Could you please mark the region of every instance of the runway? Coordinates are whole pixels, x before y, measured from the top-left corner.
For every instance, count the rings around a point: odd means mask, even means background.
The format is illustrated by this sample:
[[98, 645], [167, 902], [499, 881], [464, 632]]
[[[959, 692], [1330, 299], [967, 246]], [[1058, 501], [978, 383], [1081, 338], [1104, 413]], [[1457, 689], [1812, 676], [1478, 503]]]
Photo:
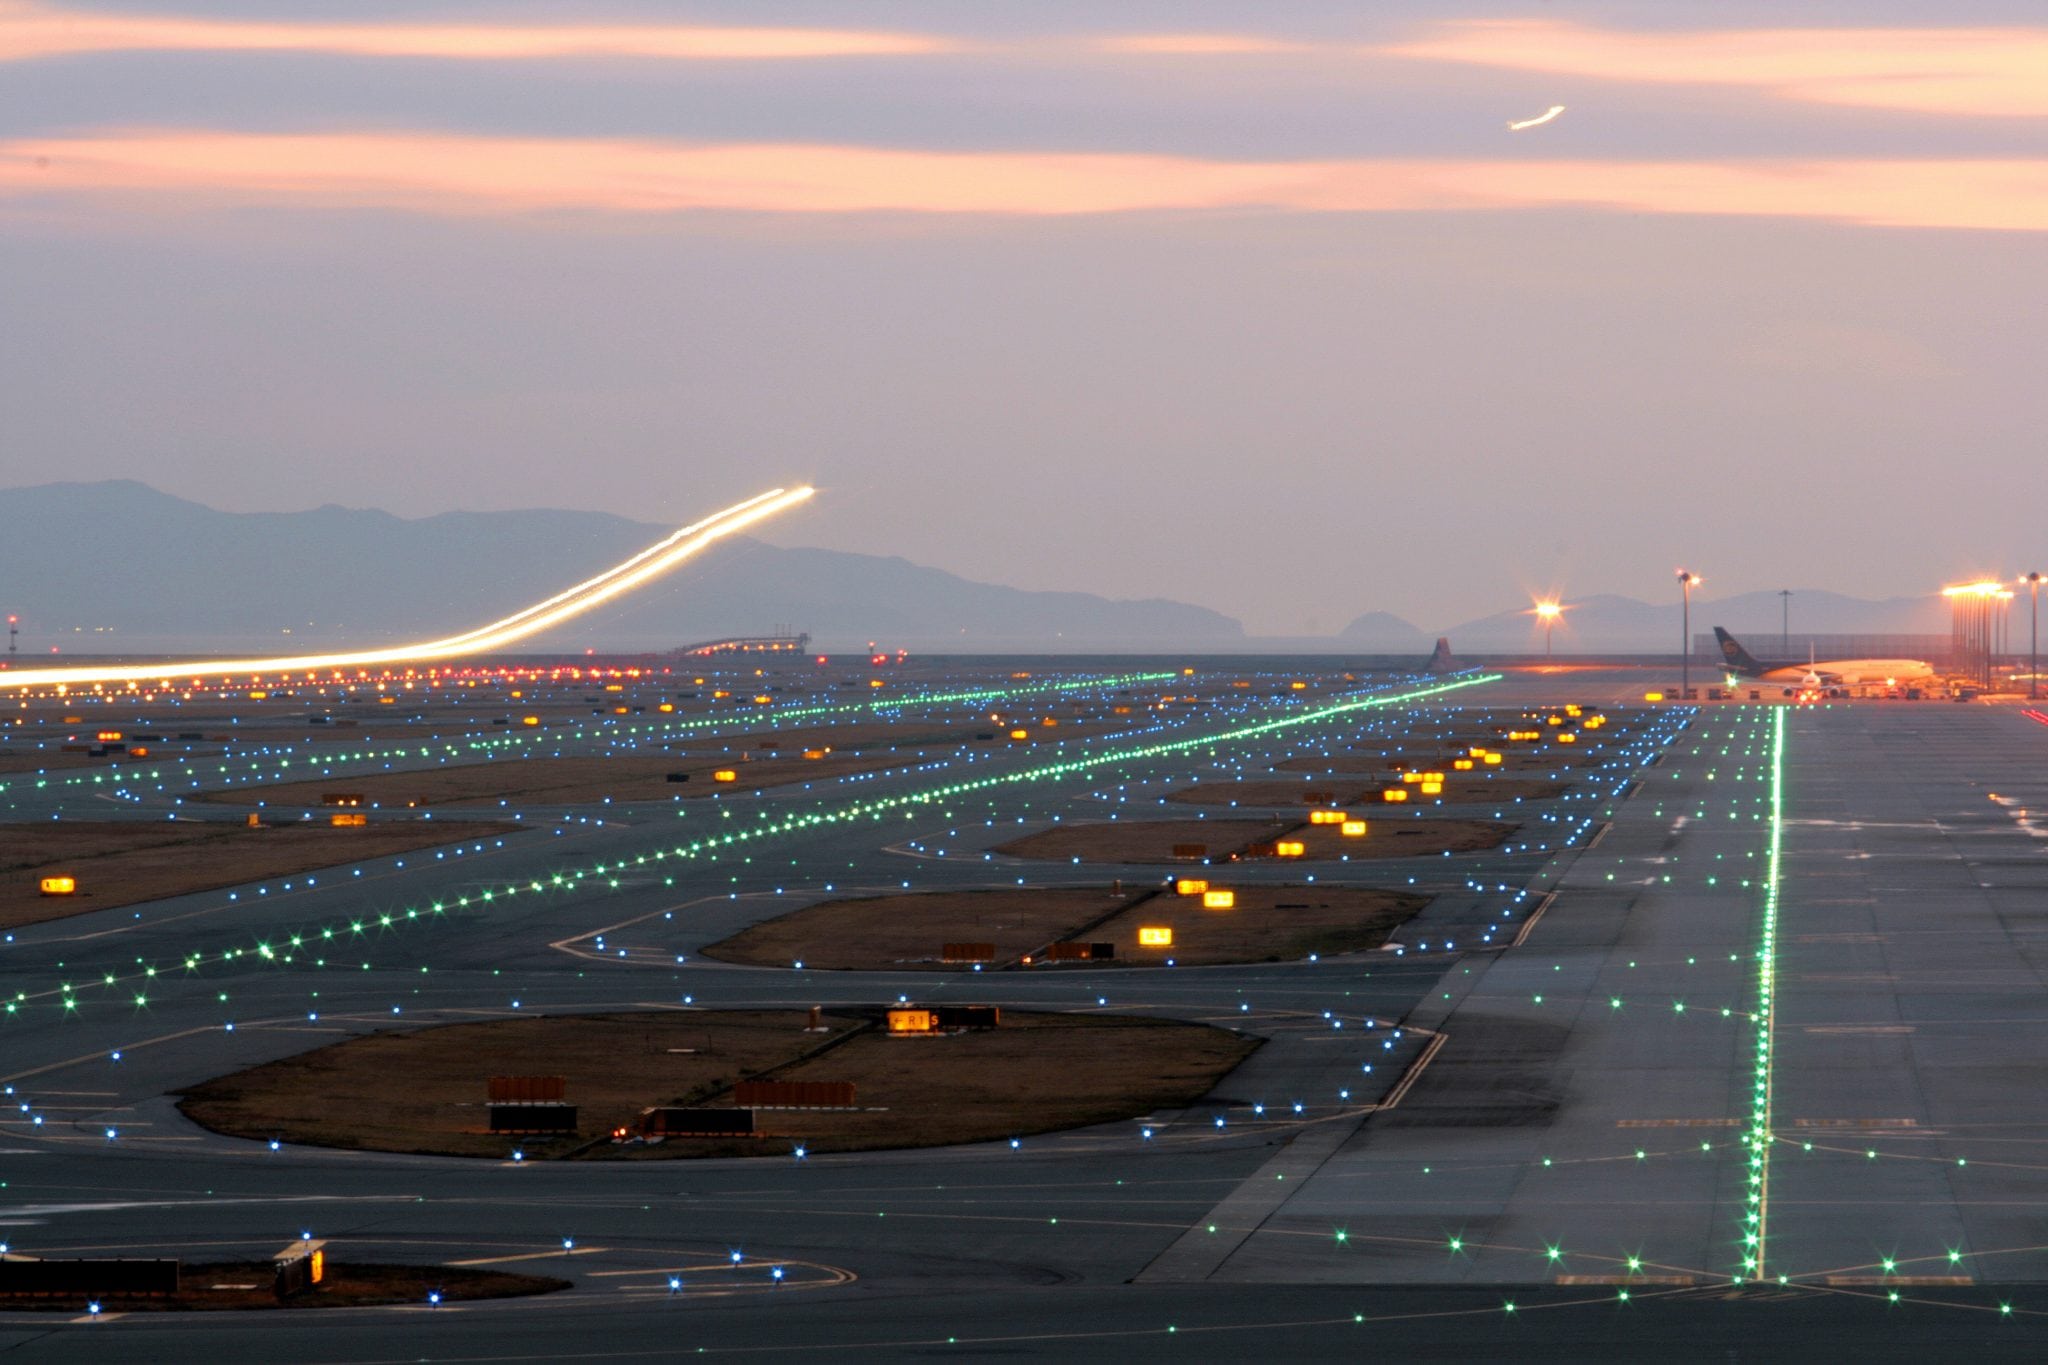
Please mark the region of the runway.
[[[2048, 734], [2013, 710], [1930, 705], [1660, 708], [1598, 778], [1513, 812], [1524, 834], [1499, 850], [1438, 858], [1232, 871], [1243, 878], [1322, 877], [1434, 894], [1395, 955], [1150, 971], [837, 973], [733, 967], [698, 957], [702, 946], [783, 909], [866, 889], [1095, 884], [1104, 868], [1015, 863], [988, 850], [1053, 820], [1132, 818], [1193, 777], [1253, 776], [1311, 744], [1406, 733], [1456, 709], [1640, 696], [1639, 677], [1514, 674], [1459, 690], [1262, 726], [1421, 685], [1389, 678], [1158, 719], [1040, 755], [1013, 752], [696, 807], [593, 805], [521, 812], [535, 828], [475, 846], [25, 927], [0, 952], [10, 1110], [0, 1125], [0, 1237], [33, 1255], [261, 1256], [308, 1232], [361, 1256], [534, 1268], [575, 1282], [564, 1294], [461, 1306], [62, 1321], [46, 1314], [0, 1313], [0, 1343], [40, 1358], [391, 1360], [633, 1359], [689, 1351], [863, 1358], [1001, 1350], [1087, 1357], [1366, 1349], [1540, 1357], [1626, 1355], [1666, 1335], [1745, 1358], [1818, 1351], [1860, 1332], [1898, 1349], [2039, 1353], [2048, 1306], [2040, 936], [2048, 854], [2022, 812], [2048, 808], [2039, 758]], [[1270, 1039], [1200, 1105], [1135, 1122], [973, 1147], [740, 1161], [498, 1162], [282, 1147], [204, 1133], [166, 1095], [200, 1080], [367, 1030], [543, 1011], [867, 1004], [898, 997], [1198, 1019]], [[82, 782], [1, 792], [16, 819], [101, 810], [143, 820], [177, 809], [173, 782], [108, 803]], [[712, 825], [759, 831], [740, 845], [704, 844]], [[1778, 841], [1776, 922], [1765, 917], [1772, 841]]]

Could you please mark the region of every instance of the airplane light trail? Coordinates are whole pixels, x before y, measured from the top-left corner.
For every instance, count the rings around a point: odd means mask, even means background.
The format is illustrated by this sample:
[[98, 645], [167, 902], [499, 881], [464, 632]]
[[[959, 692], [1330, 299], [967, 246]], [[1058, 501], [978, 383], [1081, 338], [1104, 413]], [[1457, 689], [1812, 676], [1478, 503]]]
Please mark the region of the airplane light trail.
[[499, 620], [455, 636], [368, 651], [260, 659], [212, 660], [154, 664], [0, 671], [0, 689], [157, 680], [324, 669], [451, 658], [484, 652], [531, 636], [584, 613], [667, 572], [717, 541], [812, 497], [814, 488], [770, 490], [682, 528], [619, 564], [556, 595]]
[[1562, 105], [1553, 105], [1541, 115], [1520, 121], [1512, 121], [1507, 124], [1508, 131], [1519, 131], [1544, 125], [1556, 119], [1566, 108]]

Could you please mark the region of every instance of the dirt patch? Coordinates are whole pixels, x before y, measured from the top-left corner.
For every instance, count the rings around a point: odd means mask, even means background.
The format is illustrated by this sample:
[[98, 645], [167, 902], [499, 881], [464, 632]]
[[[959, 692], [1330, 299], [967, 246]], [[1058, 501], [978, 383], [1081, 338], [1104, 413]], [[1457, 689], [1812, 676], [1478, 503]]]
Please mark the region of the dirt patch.
[[[1355, 776], [1339, 774], [1326, 781], [1309, 780], [1304, 782], [1259, 781], [1203, 783], [1169, 793], [1167, 799], [1175, 803], [1211, 806], [1270, 807], [1274, 808], [1326, 806], [1342, 807], [1355, 816], [1367, 817], [1383, 806], [1381, 788], [1398, 784], [1398, 778], [1362, 786]], [[1447, 764], [1442, 798], [1424, 797], [1411, 791], [1412, 803], [1473, 804], [1549, 800], [1570, 791], [1570, 783], [1540, 778], [1500, 777], [1494, 769], [1486, 773], [1449, 771]], [[1318, 796], [1315, 801], [1303, 800], [1304, 792]]]
[[[405, 820], [345, 829], [308, 821], [255, 830], [236, 824], [179, 821], [119, 823], [58, 822], [0, 825], [0, 928], [11, 928], [132, 904], [308, 872], [364, 860], [522, 831], [518, 824]], [[74, 896], [52, 897], [39, 894], [41, 877], [60, 874], [75, 876], [80, 891]]]
[[[1270, 840], [1293, 826], [1293, 818], [1066, 823], [998, 845], [993, 851], [1020, 858], [1064, 861], [1146, 863], [1168, 864], [1224, 858], [1262, 840]], [[1194, 849], [1199, 846], [1200, 852], [1176, 853], [1176, 849]]]
[[[255, 785], [205, 793], [200, 799], [237, 806], [315, 807], [328, 792], [360, 793], [372, 807], [473, 807], [478, 805], [666, 801], [747, 792], [905, 766], [949, 755], [965, 742], [992, 748], [1017, 744], [993, 724], [934, 731], [931, 727], [866, 724], [673, 741], [665, 754], [646, 752], [661, 745], [651, 740], [629, 753], [571, 757], [513, 754], [491, 762]], [[1086, 727], [1062, 726], [1032, 730], [1030, 743], [1043, 743], [1090, 733]], [[732, 771], [734, 781], [717, 780], [719, 771]]]
[[1487, 776], [1469, 780], [1470, 774], [1447, 774], [1442, 800], [1446, 804], [1472, 805], [1518, 801], [1533, 802], [1554, 799], [1570, 791], [1572, 786], [1570, 782], [1543, 778]]
[[1312, 778], [1296, 780], [1205, 781], [1168, 793], [1166, 799], [1174, 803], [1210, 806], [1307, 807], [1323, 805], [1345, 806], [1361, 803], [1369, 793], [1377, 800], [1379, 782], [1367, 787], [1354, 774], [1334, 782], [1318, 781]]
[[999, 961], [1012, 961], [1110, 916], [1150, 893], [1112, 894], [1107, 888], [1062, 890], [981, 890], [925, 893], [832, 901], [807, 907], [747, 929], [701, 951], [707, 957], [752, 965], [787, 967], [800, 960], [807, 968], [850, 970], [938, 967], [945, 942], [993, 943]]
[[[863, 970], [918, 968], [961, 972], [963, 966], [939, 961], [944, 943], [989, 943], [996, 952], [990, 966], [1017, 967], [1029, 956], [1034, 970], [1062, 969], [1044, 957], [1051, 942], [1107, 942], [1114, 946], [1115, 958], [1074, 964], [1091, 967], [1163, 964], [1168, 958], [1183, 966], [1285, 960], [1373, 949], [1428, 901], [1423, 897], [1372, 889], [1316, 886], [1236, 887], [1231, 910], [1204, 910], [1200, 898], [1150, 891], [1136, 895], [1111, 894], [1107, 889], [991, 890], [921, 893], [823, 903], [768, 921], [703, 950], [708, 957], [757, 965]], [[1139, 943], [1140, 928], [1171, 928], [1172, 944], [1155, 946]]]
[[[1129, 908], [1087, 936], [1115, 943], [1118, 961], [1137, 964], [1211, 965], [1260, 961], [1280, 961], [1367, 951], [1382, 946], [1396, 929], [1429, 903], [1427, 897], [1383, 890], [1316, 885], [1229, 887], [1226, 878], [1208, 877], [1212, 889], [1230, 889], [1235, 904], [1227, 910], [1205, 908], [1203, 896], [1163, 894]], [[1171, 943], [1149, 945], [1139, 942], [1140, 928], [1170, 930]]]
[[[105, 1313], [213, 1310], [290, 1310], [428, 1303], [430, 1294], [438, 1294], [442, 1303], [535, 1295], [570, 1288], [570, 1281], [463, 1267], [355, 1264], [328, 1259], [321, 1285], [283, 1301], [274, 1296], [274, 1268], [271, 1262], [187, 1262], [180, 1265], [178, 1293], [165, 1297], [95, 1295]], [[88, 1311], [88, 1296], [21, 1298], [0, 1296], [0, 1309], [7, 1311], [60, 1311], [76, 1314]]]
[[[900, 750], [889, 753], [833, 753], [814, 761], [795, 755], [757, 758], [639, 757], [507, 758], [484, 764], [331, 778], [315, 782], [262, 785], [206, 794], [202, 799], [241, 806], [267, 805], [294, 809], [317, 806], [324, 792], [361, 794], [371, 808], [466, 807], [547, 803], [644, 802], [742, 792], [879, 770], [922, 760], [923, 750]], [[720, 769], [735, 772], [735, 781], [720, 782], [715, 775]], [[670, 782], [670, 773], [685, 774], [686, 781]]]
[[[892, 1038], [882, 1031], [879, 1009], [826, 1015], [823, 1034], [805, 1032], [805, 1011], [681, 1011], [500, 1020], [357, 1038], [207, 1082], [184, 1092], [180, 1110], [210, 1129], [242, 1137], [364, 1149], [502, 1158], [517, 1147], [530, 1158], [572, 1154], [653, 1104], [729, 1104], [730, 1087], [741, 1079], [854, 1082], [860, 1108], [851, 1110], [761, 1110], [756, 1120], [771, 1136], [753, 1139], [672, 1140], [657, 1146], [623, 1149], [606, 1141], [581, 1153], [587, 1156], [707, 1156], [785, 1154], [797, 1140], [815, 1152], [928, 1146], [1003, 1138], [1134, 1117], [1192, 1102], [1258, 1046], [1258, 1040], [1198, 1024], [1117, 1016], [1004, 1013], [998, 1030], [932, 1037]], [[493, 1074], [561, 1074], [580, 1115], [577, 1137], [544, 1139], [487, 1134], [486, 1079]]]
[[[1065, 824], [1000, 845], [994, 851], [1016, 857], [1063, 862], [1193, 864], [1205, 857], [1212, 863], [1278, 856], [1264, 847], [1280, 839], [1302, 843], [1301, 861], [1381, 859], [1476, 851], [1499, 846], [1517, 826], [1485, 820], [1417, 818], [1407, 814], [1386, 816], [1362, 807], [1353, 812], [1368, 821], [1365, 837], [1344, 837], [1336, 825], [1309, 825], [1292, 820], [1139, 821]], [[1192, 848], [1200, 843], [1207, 853], [1176, 856], [1175, 848]]]
[[[1279, 771], [1354, 778], [1371, 778], [1377, 786], [1398, 783], [1401, 770], [1442, 771], [1448, 781], [1481, 779], [1482, 769], [1459, 772], [1451, 766], [1455, 759], [1466, 755], [1466, 746], [1438, 750], [1434, 748], [1399, 750], [1383, 753], [1376, 750], [1290, 758], [1273, 765]], [[1562, 748], [1553, 745], [1542, 749], [1504, 748], [1502, 764], [1487, 767], [1482, 771], [1493, 776], [1565, 772], [1577, 766], [1590, 766], [1605, 755], [1597, 746]]]
[[[50, 751], [20, 751], [0, 750], [0, 777], [88, 767], [112, 767], [115, 763], [129, 760], [78, 752]], [[133, 760], [134, 766], [142, 766], [152, 760]]]

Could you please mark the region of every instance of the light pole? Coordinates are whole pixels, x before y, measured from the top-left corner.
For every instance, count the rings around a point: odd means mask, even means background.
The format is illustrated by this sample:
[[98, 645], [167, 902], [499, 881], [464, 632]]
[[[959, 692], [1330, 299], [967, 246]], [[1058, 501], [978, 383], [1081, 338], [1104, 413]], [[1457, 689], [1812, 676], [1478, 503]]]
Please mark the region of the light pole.
[[1552, 634], [1555, 622], [1564, 609], [1557, 601], [1539, 601], [1534, 608], [1534, 613], [1544, 625], [1546, 646], [1545, 654], [1546, 666], [1552, 661]]
[[1682, 589], [1682, 601], [1681, 700], [1691, 700], [1689, 681], [1690, 644], [1689, 610], [1691, 589], [1697, 583], [1703, 581], [1701, 577], [1681, 568], [1676, 574]]
[[1779, 594], [1781, 598], [1781, 659], [1789, 659], [1789, 600], [1792, 591], [1780, 589]]
[[2038, 602], [2039, 588], [2042, 575], [2037, 571], [2026, 574], [2025, 579], [2030, 588], [2030, 699], [2039, 699], [2038, 627]]

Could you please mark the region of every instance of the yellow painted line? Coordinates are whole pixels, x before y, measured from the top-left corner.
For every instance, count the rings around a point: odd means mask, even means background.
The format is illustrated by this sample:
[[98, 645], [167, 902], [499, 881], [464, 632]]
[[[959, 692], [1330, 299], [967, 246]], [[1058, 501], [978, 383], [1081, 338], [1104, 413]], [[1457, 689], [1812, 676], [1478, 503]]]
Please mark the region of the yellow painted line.
[[494, 1257], [452, 1261], [445, 1264], [460, 1267], [471, 1267], [595, 1254], [611, 1250], [603, 1247], [577, 1247], [566, 1251], [559, 1249]]

